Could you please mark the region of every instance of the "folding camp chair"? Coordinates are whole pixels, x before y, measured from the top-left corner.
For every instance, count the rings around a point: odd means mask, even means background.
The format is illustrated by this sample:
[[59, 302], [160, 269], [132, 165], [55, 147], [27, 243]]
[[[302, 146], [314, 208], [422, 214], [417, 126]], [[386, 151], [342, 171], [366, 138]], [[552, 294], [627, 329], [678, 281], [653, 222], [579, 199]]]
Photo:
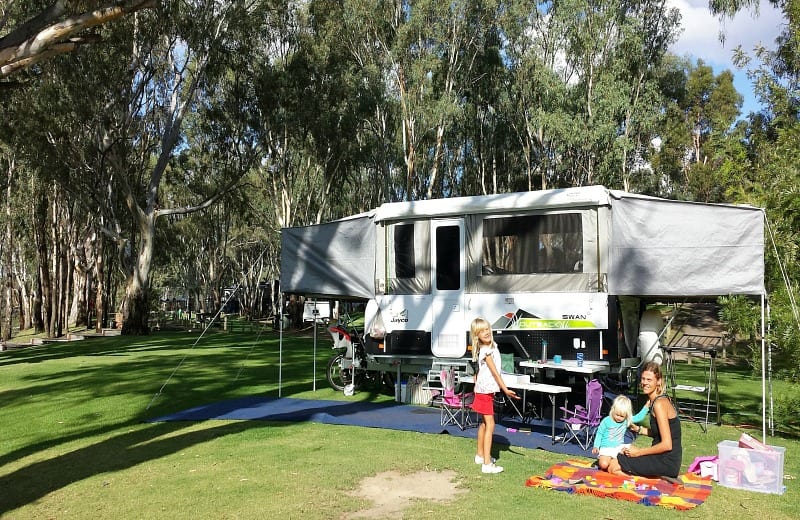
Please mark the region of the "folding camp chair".
[[559, 407], [565, 413], [562, 419], [565, 429], [562, 444], [574, 439], [585, 451], [593, 442], [594, 436], [602, 418], [601, 412], [603, 399], [603, 387], [597, 379], [591, 379], [586, 386], [586, 400], [584, 405], [577, 405], [571, 410], [565, 407]]
[[477, 426], [476, 414], [470, 409], [474, 396], [472, 392], [456, 391], [458, 373], [450, 367], [437, 371], [433, 370], [429, 371], [428, 378], [429, 387], [438, 384], [441, 389], [433, 398], [432, 404], [440, 408], [440, 423], [442, 427], [452, 424], [459, 427], [462, 431], [467, 428]]

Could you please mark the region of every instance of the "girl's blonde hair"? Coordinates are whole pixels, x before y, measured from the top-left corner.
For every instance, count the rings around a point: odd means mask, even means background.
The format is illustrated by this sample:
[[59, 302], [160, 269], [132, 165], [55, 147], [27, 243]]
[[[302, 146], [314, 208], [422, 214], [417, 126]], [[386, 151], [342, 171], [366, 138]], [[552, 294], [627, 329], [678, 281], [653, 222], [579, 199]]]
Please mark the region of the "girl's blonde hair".
[[[477, 361], [480, 348], [478, 334], [484, 330], [488, 329], [491, 334], [491, 326], [489, 322], [482, 318], [475, 318], [471, 323], [471, 337], [472, 357], [473, 361]], [[493, 343], [493, 336], [490, 341]]]
[[612, 403], [609, 413], [610, 417], [616, 414], [622, 415], [625, 418], [627, 423], [630, 425], [633, 414], [631, 399], [624, 395], [618, 395]]

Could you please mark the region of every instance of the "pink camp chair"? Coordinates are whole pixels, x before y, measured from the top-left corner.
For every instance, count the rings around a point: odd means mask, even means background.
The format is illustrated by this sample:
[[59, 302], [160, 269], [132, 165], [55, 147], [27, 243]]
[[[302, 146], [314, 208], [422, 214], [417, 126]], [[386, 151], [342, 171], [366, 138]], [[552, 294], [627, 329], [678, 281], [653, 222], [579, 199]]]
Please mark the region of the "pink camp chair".
[[586, 451], [593, 442], [595, 433], [602, 419], [603, 387], [597, 379], [591, 379], [586, 386], [586, 401], [584, 405], [577, 405], [571, 410], [565, 407], [559, 408], [565, 413], [562, 419], [565, 429], [562, 444], [574, 440]]
[[457, 425], [461, 430], [478, 425], [475, 416], [470, 406], [474, 398], [474, 394], [470, 392], [455, 392], [457, 374], [452, 367], [440, 371], [432, 377], [429, 371], [429, 380], [438, 378], [442, 390], [433, 399], [433, 405], [440, 407], [440, 422], [442, 426], [446, 426], [450, 424]]

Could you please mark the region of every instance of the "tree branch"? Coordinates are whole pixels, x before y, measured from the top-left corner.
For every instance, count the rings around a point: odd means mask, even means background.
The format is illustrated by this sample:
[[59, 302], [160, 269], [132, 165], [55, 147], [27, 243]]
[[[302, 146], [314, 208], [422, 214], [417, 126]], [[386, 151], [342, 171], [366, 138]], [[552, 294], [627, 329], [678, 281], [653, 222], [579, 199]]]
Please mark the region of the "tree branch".
[[18, 60], [8, 65], [0, 66], [0, 77], [4, 77], [37, 63], [53, 57], [57, 55], [73, 51], [77, 47], [76, 43], [69, 42], [67, 43], [61, 43], [53, 45], [48, 49], [34, 56]]
[[[122, 3], [114, 2], [85, 13], [69, 16], [63, 20], [56, 22], [63, 15], [65, 8], [63, 0], [59, 0], [49, 8], [36, 17], [25, 23], [0, 40], [0, 79], [54, 54], [44, 55], [53, 47], [69, 41], [77, 32], [113, 21], [125, 15], [144, 9], [155, 8], [158, 4], [157, 0], [128, 0]], [[28, 64], [17, 65], [21, 61]]]
[[194, 206], [188, 206], [181, 208], [177, 208], [161, 209], [155, 210], [156, 217], [171, 215], [180, 215], [193, 213], [207, 208], [214, 204], [218, 199], [232, 190], [238, 183], [240, 179], [237, 178], [233, 180], [221, 190], [201, 203]]
[[48, 25], [59, 19], [67, 11], [63, 0], [59, 0], [39, 14], [19, 26], [2, 38], [0, 38], [0, 49], [16, 46], [22, 43], [35, 35]]

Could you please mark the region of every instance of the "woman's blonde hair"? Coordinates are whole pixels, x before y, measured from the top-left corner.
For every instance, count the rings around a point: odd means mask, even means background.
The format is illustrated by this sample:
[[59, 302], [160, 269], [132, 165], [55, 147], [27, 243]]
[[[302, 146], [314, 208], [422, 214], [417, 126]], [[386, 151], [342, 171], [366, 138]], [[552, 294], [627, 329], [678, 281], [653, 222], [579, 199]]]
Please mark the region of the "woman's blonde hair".
[[[484, 330], [488, 329], [491, 333], [491, 324], [486, 320], [480, 317], [474, 319], [471, 323], [471, 337], [472, 357], [473, 361], [477, 361], [480, 348], [478, 334]], [[490, 341], [493, 342], [493, 337]]]
[[627, 423], [630, 424], [633, 415], [632, 402], [626, 395], [618, 395], [612, 403], [609, 413], [610, 416], [617, 414], [624, 416]]

